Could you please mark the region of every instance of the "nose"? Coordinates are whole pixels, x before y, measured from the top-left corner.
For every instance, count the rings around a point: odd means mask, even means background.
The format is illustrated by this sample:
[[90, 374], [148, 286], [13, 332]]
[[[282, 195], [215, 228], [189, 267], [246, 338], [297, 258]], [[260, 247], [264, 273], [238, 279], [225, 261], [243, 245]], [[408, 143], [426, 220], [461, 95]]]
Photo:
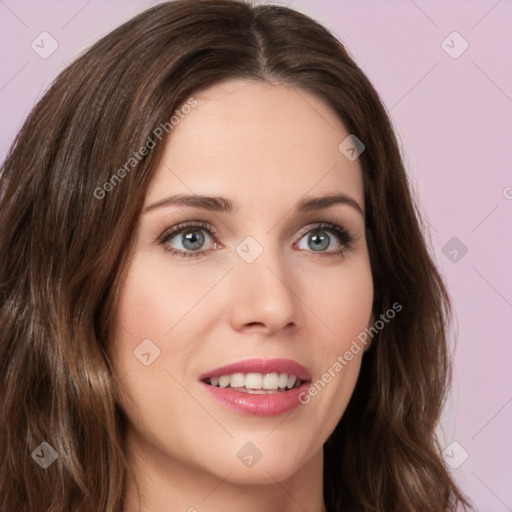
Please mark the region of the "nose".
[[284, 329], [290, 330], [299, 323], [298, 318], [299, 308], [301, 303], [295, 289], [299, 285], [290, 269], [276, 251], [270, 258], [270, 251], [266, 250], [263, 254], [252, 263], [248, 263], [241, 258], [237, 261], [235, 269], [231, 273], [230, 292], [230, 321], [234, 330], [241, 332], [258, 332], [269, 335], [276, 333]]

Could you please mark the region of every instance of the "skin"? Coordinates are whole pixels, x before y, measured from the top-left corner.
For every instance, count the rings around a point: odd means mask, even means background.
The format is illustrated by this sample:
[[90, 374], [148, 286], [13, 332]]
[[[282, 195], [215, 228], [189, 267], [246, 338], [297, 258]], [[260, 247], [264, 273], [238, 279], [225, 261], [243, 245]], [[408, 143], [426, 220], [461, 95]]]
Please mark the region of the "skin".
[[[322, 210], [304, 213], [295, 212], [295, 203], [304, 197], [341, 193], [351, 197], [364, 212], [363, 182], [359, 160], [349, 161], [337, 148], [349, 134], [332, 109], [310, 93], [283, 85], [231, 80], [194, 95], [199, 104], [172, 129], [162, 160], [147, 191], [145, 207], [177, 193], [227, 197], [240, 205], [234, 214], [169, 204], [141, 214], [135, 242], [117, 311], [117, 326], [108, 350], [122, 387], [121, 406], [128, 418], [127, 456], [143, 497], [138, 503], [134, 481], [127, 480], [125, 512], [188, 511], [257, 512], [324, 511], [322, 480], [323, 445], [342, 416], [359, 376], [362, 350], [308, 403], [278, 417], [253, 417], [231, 410], [209, 396], [199, 385], [199, 374], [247, 358], [290, 358], [309, 368], [315, 381], [346, 352], [357, 335], [370, 324], [373, 287], [362, 213], [348, 204], [338, 204]], [[156, 241], [167, 229], [187, 221], [205, 221], [218, 231], [213, 235], [196, 227], [204, 236], [203, 256], [191, 259], [169, 253]], [[330, 230], [320, 232], [330, 237], [329, 247], [316, 251], [308, 236], [320, 222], [331, 222], [348, 230], [355, 240], [348, 247]], [[253, 263], [247, 263], [235, 250], [248, 235], [254, 238], [264, 251]], [[151, 339], [161, 354], [147, 367], [133, 353], [144, 339]], [[235, 455], [249, 441], [263, 454], [256, 464], [248, 469]], [[166, 242], [168, 247], [191, 253], [183, 232]], [[342, 254], [328, 256], [342, 247]]]

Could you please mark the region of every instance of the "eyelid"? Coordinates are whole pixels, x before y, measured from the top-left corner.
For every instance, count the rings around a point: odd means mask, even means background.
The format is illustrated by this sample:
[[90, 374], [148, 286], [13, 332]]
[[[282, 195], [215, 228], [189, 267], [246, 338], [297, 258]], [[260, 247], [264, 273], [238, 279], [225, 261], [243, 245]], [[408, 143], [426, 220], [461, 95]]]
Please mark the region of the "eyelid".
[[164, 243], [169, 236], [174, 234], [178, 234], [187, 228], [201, 228], [209, 232], [213, 235], [217, 235], [218, 231], [213, 225], [206, 221], [185, 221], [166, 229], [157, 239], [157, 242]]
[[314, 222], [310, 223], [300, 230], [298, 234], [299, 239], [311, 231], [317, 229], [324, 228], [327, 230], [333, 230], [336, 232], [341, 230], [349, 232], [341, 226], [335, 224], [331, 222], [320, 221], [318, 222]]

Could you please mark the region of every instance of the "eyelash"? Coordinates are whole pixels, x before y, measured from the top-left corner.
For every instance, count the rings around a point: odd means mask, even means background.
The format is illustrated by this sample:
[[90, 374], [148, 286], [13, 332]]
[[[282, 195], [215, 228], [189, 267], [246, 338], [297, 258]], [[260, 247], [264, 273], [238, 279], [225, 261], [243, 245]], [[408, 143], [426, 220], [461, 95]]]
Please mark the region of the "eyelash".
[[[165, 245], [176, 236], [188, 230], [194, 230], [194, 228], [200, 228], [197, 230], [204, 230], [214, 239], [217, 231], [213, 226], [206, 222], [200, 221], [190, 221], [178, 225], [166, 231], [155, 241], [158, 245], [162, 245], [165, 251], [169, 253], [173, 256], [181, 256], [184, 258], [196, 259], [205, 255], [209, 250], [193, 251], [181, 251]], [[337, 225], [327, 222], [320, 222], [313, 226], [309, 226], [300, 232], [299, 241], [309, 232], [324, 229], [333, 233], [337, 236], [342, 246], [341, 248], [333, 252], [318, 252], [309, 257], [330, 257], [339, 256], [349, 249], [354, 241], [353, 237], [348, 230]], [[314, 253], [316, 251], [309, 251]]]

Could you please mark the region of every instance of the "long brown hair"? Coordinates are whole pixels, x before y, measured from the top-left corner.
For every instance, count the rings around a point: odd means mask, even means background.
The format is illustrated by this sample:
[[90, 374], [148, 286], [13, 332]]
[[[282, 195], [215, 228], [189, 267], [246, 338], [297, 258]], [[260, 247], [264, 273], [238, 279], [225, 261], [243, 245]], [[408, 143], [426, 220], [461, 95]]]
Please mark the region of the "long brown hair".
[[[444, 465], [435, 433], [450, 376], [446, 337], [450, 318], [450, 301], [422, 234], [422, 223], [413, 201], [390, 120], [373, 86], [332, 33], [311, 19], [285, 7], [265, 5], [255, 7], [236, 0], [180, 0], [152, 7], [108, 34], [63, 71], [28, 116], [0, 170], [0, 449], [0, 507], [1, 511], [62, 512], [73, 510], [121, 512], [128, 465], [123, 451], [126, 419], [117, 404], [118, 391], [106, 351], [118, 294], [146, 190], [164, 147], [155, 137], [155, 129], [163, 125], [170, 136], [169, 117], [196, 92], [226, 79], [241, 78], [285, 84], [315, 94], [335, 111], [349, 132], [355, 134], [367, 147], [360, 157], [365, 188], [366, 228], [375, 292], [373, 310], [376, 318], [398, 301], [404, 311], [376, 335], [363, 359], [360, 377], [349, 406], [324, 448], [324, 499], [329, 512], [353, 511], [378, 512], [446, 511], [467, 504]], [[59, 456], [46, 470], [34, 462], [49, 449], [45, 441]], [[148, 137], [155, 141], [155, 147], [141, 157], [139, 149], [148, 144]]]

